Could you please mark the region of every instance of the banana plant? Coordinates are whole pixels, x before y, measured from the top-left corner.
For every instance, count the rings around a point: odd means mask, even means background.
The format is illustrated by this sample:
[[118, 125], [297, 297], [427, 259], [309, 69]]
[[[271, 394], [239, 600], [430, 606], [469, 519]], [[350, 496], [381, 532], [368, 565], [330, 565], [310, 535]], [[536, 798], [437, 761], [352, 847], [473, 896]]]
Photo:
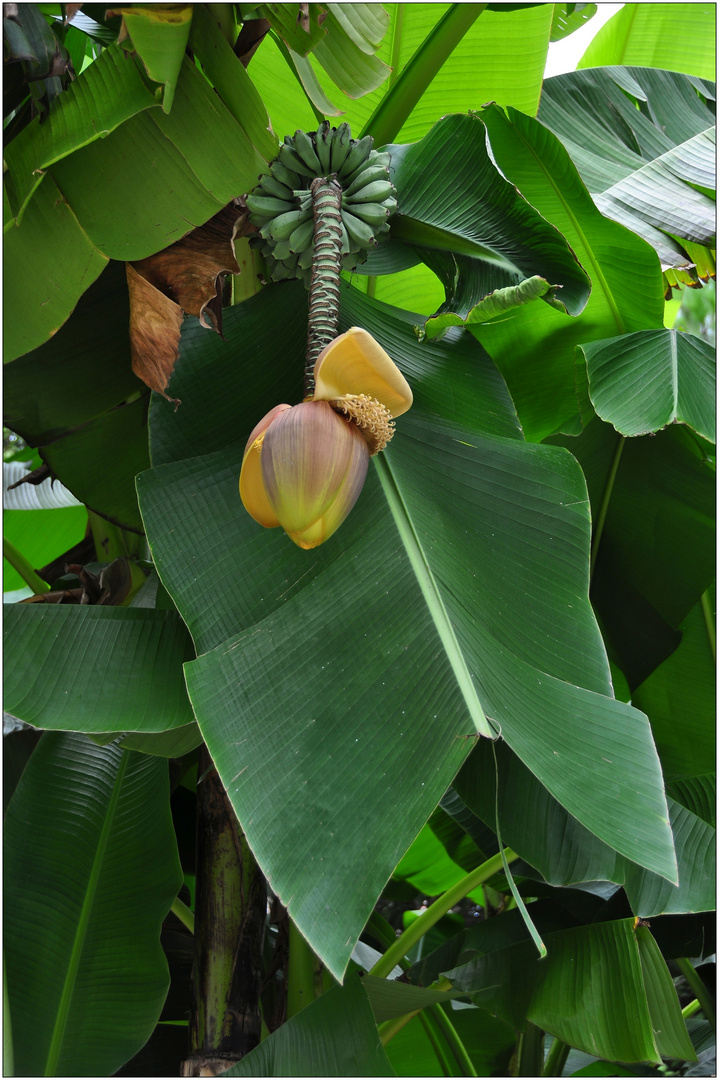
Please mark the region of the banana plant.
[[[595, 4], [248, 4], [144, 5], [6, 5], [6, 424], [30, 464], [7, 477], [5, 610], [6, 814], [5, 1071], [10, 1075], [565, 1075], [709, 1070], [715, 1016], [710, 984], [714, 895], [714, 376], [712, 344], [675, 312], [687, 284], [713, 297], [713, 64], [709, 12], [700, 5], [645, 5], [636, 20], [621, 11], [598, 33], [578, 71], [544, 80], [548, 46], [592, 19]], [[52, 479], [57, 493], [25, 509], [19, 494]]]

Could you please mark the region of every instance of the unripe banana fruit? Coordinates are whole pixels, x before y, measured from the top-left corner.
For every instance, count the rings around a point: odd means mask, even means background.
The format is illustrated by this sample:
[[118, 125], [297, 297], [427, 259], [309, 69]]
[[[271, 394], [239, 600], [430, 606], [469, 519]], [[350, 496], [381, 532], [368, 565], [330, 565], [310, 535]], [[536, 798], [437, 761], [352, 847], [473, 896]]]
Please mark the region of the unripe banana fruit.
[[351, 137], [349, 124], [344, 123], [333, 129], [325, 120], [315, 132], [296, 131], [293, 137], [286, 136], [277, 157], [246, 200], [251, 220], [261, 231], [251, 242], [264, 254], [273, 281], [300, 276], [309, 288], [314, 247], [314, 220], [310, 186], [315, 177], [334, 177], [342, 187], [341, 214], [341, 262], [343, 268], [351, 270], [366, 260], [368, 251], [389, 235], [388, 217], [397, 210], [396, 193], [389, 176], [390, 154], [373, 151], [371, 135], [355, 141]]

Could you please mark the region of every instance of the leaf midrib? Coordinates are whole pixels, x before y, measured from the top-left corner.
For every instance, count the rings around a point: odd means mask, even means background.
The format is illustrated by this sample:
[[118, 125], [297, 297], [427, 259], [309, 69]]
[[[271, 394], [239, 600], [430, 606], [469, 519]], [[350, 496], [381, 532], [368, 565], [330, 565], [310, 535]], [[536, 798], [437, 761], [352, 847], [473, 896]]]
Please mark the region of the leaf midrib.
[[494, 740], [496, 736], [478, 698], [472, 679], [436, 582], [387, 458], [384, 454], [374, 459], [377, 473], [391, 513], [428, 609], [451, 666], [469, 713], [478, 733]]
[[56, 1076], [76, 980], [103, 863], [112, 827], [129, 758], [128, 752], [122, 752], [111, 795], [104, 819], [80, 913], [74, 938], [48, 1052], [44, 1075], [49, 1076]]

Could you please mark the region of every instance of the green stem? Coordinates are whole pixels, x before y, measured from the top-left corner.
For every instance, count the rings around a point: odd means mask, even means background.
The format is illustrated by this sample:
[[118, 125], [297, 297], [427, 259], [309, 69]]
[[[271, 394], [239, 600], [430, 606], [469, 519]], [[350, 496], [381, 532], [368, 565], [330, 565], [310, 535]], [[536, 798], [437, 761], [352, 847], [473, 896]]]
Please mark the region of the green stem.
[[[502, 869], [501, 853], [498, 853], [473, 871], [466, 875], [450, 889], [433, 903], [424, 913], [411, 923], [403, 933], [387, 950], [368, 974], [382, 978], [386, 977], [399, 962], [433, 925], [458, 902]], [[509, 863], [518, 857], [508, 848], [504, 850]]]
[[701, 605], [714, 662], [716, 662], [716, 634], [714, 618], [709, 590], [702, 594], [701, 601]]
[[368, 134], [373, 135], [376, 145], [384, 145], [395, 138], [425, 91], [451, 54], [485, 8], [487, 4], [463, 3], [453, 3], [431, 31], [406, 65], [399, 76], [383, 98], [363, 128], [360, 138]]
[[51, 590], [51, 586], [39, 576], [28, 561], [8, 539], [4, 537], [4, 557], [32, 590], [35, 595], [40, 595]]
[[173, 901], [170, 909], [189, 931], [194, 935], [195, 929], [195, 916], [191, 909], [177, 897]]
[[541, 1076], [561, 1076], [568, 1056], [571, 1048], [568, 1044], [555, 1037], [547, 1055]]
[[445, 1043], [454, 1056], [459, 1073], [454, 1069], [451, 1075], [456, 1075], [474, 1077], [478, 1075], [463, 1043], [441, 1003], [436, 1003], [430, 1007], [429, 1012], [441, 1033]]
[[603, 494], [595, 526], [593, 532], [590, 565], [590, 580], [593, 574], [603, 531], [623, 448], [625, 441], [624, 436], [619, 435]]
[[679, 969], [697, 998], [706, 1018], [714, 1030], [716, 1026], [715, 1009], [711, 994], [693, 965], [687, 958], [680, 958], [675, 961]]
[[378, 1025], [378, 1029], [381, 1045], [386, 1046], [393, 1037], [412, 1019], [422, 1013], [422, 1009], [418, 1009], [400, 1016], [392, 1018]]
[[334, 178], [315, 178], [311, 185], [314, 221], [314, 249], [309, 296], [308, 331], [304, 380], [305, 397], [310, 397], [314, 389], [314, 367], [319, 354], [338, 334], [342, 232], [341, 209], [342, 188]]
[[316, 995], [317, 958], [305, 939], [290, 918], [289, 927], [289, 952], [288, 973], [287, 1018], [293, 1017], [314, 1000]]
[[531, 1022], [527, 1022], [524, 1030], [520, 1035], [518, 1051], [517, 1076], [537, 1077], [542, 1075], [544, 1032]]
[[691, 1017], [701, 1009], [701, 1005], [698, 999], [695, 998], [690, 1002], [681, 1010], [682, 1016], [685, 1020]]
[[5, 959], [3, 959], [3, 1075], [9, 1077], [14, 1076], [14, 1056], [12, 1032], [11, 1016]]

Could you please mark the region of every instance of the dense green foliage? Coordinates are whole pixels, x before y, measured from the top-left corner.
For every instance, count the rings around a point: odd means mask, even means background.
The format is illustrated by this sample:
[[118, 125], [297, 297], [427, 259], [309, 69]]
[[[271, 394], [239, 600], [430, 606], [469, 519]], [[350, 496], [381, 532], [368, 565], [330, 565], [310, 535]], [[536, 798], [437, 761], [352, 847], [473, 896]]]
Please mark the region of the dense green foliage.
[[[196, 924], [194, 999], [189, 990], [195, 898], [222, 892], [195, 852], [194, 818], [204, 821], [203, 779], [215, 767], [244, 865], [255, 860], [271, 891], [260, 990], [263, 1040], [258, 1047], [215, 1046], [235, 1075], [651, 1075], [712, 1073], [714, 878], [714, 288], [714, 21], [709, 5], [629, 4], [597, 34], [577, 71], [543, 80], [548, 47], [592, 18], [595, 5], [543, 4], [217, 4], [105, 7], [33, 4], [5, 10], [5, 425], [26, 447], [5, 457], [32, 462], [38, 484], [6, 489], [5, 709], [21, 723], [6, 738], [6, 1073], [13, 1075], [174, 1075], [200, 1049], [194, 1024], [237, 986], [228, 952], [223, 985], [199, 985], [207, 938]], [[246, 514], [236, 488], [248, 434], [275, 404], [300, 402], [309, 310], [304, 280], [271, 280], [238, 201], [254, 189], [285, 136], [340, 118], [390, 156], [389, 235], [340, 283], [339, 330], [364, 327], [400, 367], [415, 397], [387, 450], [371, 459], [365, 487], [345, 524], [322, 546], [307, 552]]]

